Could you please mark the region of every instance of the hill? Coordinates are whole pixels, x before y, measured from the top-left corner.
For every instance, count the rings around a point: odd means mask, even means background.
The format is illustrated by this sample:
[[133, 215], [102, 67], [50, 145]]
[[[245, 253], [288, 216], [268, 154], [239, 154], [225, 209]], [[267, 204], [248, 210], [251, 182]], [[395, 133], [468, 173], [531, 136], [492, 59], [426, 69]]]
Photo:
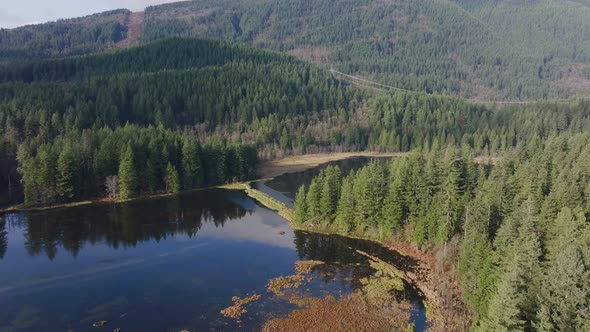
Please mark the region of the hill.
[[[123, 50], [57, 59], [36, 60], [0, 66], [0, 159], [12, 166], [17, 159], [24, 184], [24, 196], [27, 203], [49, 203], [105, 194], [105, 179], [120, 173], [118, 166], [124, 159], [136, 172], [132, 194], [161, 192], [175, 187], [168, 182], [176, 169], [180, 174], [180, 186], [187, 188], [254, 176], [256, 151], [252, 152], [253, 144], [272, 147], [277, 142], [284, 124], [294, 117], [329, 109], [348, 108], [348, 100], [354, 96], [328, 73], [292, 57], [255, 49], [249, 46], [208, 39], [171, 38]], [[19, 182], [13, 169], [7, 169], [0, 180], [4, 189]], [[66, 182], [76, 184], [67, 192], [60, 191], [59, 169], [69, 174]], [[192, 155], [192, 160], [190, 168], [184, 161]], [[61, 157], [67, 165], [58, 166]]]
[[82, 17], [34, 25], [29, 25], [13, 29], [0, 29], [0, 62], [16, 59], [30, 59], [35, 58], [58, 57], [81, 54], [85, 54], [102, 50], [113, 47], [119, 42], [125, 39], [127, 35], [127, 25], [131, 17], [131, 11], [121, 9]]
[[135, 40], [143, 42], [178, 36], [206, 36], [245, 42], [255, 46], [288, 53], [305, 60], [398, 87], [418, 91], [446, 93], [483, 100], [548, 99], [569, 97], [590, 91], [590, 8], [587, 1], [542, 0], [536, 1], [470, 1], [431, 0], [418, 2], [406, 0], [339, 0], [328, 2], [317, 0], [246, 0], [198, 0], [174, 3], [146, 8], [145, 13], [132, 13], [122, 10], [35, 26], [0, 31], [0, 61], [26, 57], [48, 57], [90, 53], [103, 49], [133, 45]]
[[146, 41], [176, 35], [190, 35], [199, 34], [245, 41], [261, 47], [288, 52], [301, 58], [403, 88], [431, 92], [443, 92], [483, 99], [523, 99], [565, 97], [580, 91], [587, 91], [590, 86], [590, 8], [581, 4], [567, 1], [473, 1], [454, 2], [442, 0], [419, 1], [393, 0], [372, 1], [366, 0], [340, 0], [329, 2], [315, 0], [277, 1], [260, 0], [240, 1], [209, 1], [205, 0], [176, 3], [147, 8], [141, 38]]
[[[169, 38], [126, 49], [74, 57], [35, 60], [0, 66], [0, 156], [6, 169], [0, 182], [3, 188], [20, 183], [16, 173], [16, 160], [24, 182], [25, 200], [30, 203], [49, 203], [106, 194], [105, 180], [119, 173], [118, 165], [131, 154], [138, 176], [133, 192], [147, 194], [174, 187], [163, 179], [172, 179], [176, 169], [184, 180], [187, 173], [183, 160], [200, 150], [198, 173], [181, 184], [186, 188], [252, 176], [243, 169], [254, 170], [250, 147], [255, 147], [259, 157], [269, 158], [295, 153], [371, 150], [390, 151], [428, 150], [449, 145], [469, 146], [477, 153], [489, 154], [538, 141], [565, 131], [587, 131], [588, 102], [581, 102], [572, 108], [566, 105], [533, 105], [525, 109], [492, 109], [468, 103], [458, 98], [418, 93], [378, 93], [368, 90], [354, 89], [333, 78], [330, 72], [290, 56], [257, 49], [245, 44], [202, 38]], [[74, 173], [66, 182], [77, 178], [74, 192], [60, 193], [60, 182], [54, 177], [59, 171]], [[183, 143], [194, 141], [203, 145], [199, 148]], [[64, 150], [63, 162], [69, 163], [59, 167], [59, 158]]]

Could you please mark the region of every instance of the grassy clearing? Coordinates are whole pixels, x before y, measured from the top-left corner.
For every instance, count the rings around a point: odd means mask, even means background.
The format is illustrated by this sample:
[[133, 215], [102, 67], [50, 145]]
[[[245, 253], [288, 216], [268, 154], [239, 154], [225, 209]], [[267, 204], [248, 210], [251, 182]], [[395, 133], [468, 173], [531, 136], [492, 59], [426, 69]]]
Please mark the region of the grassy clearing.
[[287, 206], [283, 203], [258, 190], [252, 188], [249, 183], [238, 183], [221, 186], [220, 188], [224, 189], [235, 190], [243, 190], [247, 195], [260, 203], [266, 207], [277, 212], [283, 218], [290, 222], [293, 220], [293, 211]]
[[407, 155], [407, 153], [386, 153], [378, 152], [362, 151], [363, 152], [328, 153], [291, 156], [285, 158], [264, 162], [261, 166], [259, 174], [262, 179], [272, 178], [287, 173], [298, 172], [313, 168], [319, 165], [333, 161], [345, 159], [353, 157], [397, 157]]

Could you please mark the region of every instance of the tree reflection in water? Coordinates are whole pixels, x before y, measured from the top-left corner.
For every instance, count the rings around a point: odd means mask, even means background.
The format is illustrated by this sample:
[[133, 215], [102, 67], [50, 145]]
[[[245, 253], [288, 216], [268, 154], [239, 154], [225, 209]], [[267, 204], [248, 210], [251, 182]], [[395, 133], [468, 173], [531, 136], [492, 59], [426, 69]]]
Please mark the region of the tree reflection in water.
[[5, 253], [8, 242], [4, 224], [10, 223], [10, 226], [23, 228], [26, 249], [29, 255], [34, 256], [44, 254], [52, 261], [57, 254], [58, 248], [62, 248], [75, 257], [86, 244], [104, 243], [113, 249], [133, 247], [144, 242], [154, 241], [158, 242], [176, 235], [186, 235], [192, 238], [196, 235], [204, 223], [210, 223], [222, 228], [227, 221], [242, 218], [249, 211], [237, 203], [228, 199], [227, 194], [219, 190], [208, 190], [163, 198], [140, 200], [122, 204], [96, 204], [59, 209], [12, 214], [8, 216], [6, 222], [0, 224], [0, 258]]
[[6, 227], [6, 223], [4, 220], [0, 220], [0, 259], [2, 259], [6, 253], [7, 250], [8, 238]]

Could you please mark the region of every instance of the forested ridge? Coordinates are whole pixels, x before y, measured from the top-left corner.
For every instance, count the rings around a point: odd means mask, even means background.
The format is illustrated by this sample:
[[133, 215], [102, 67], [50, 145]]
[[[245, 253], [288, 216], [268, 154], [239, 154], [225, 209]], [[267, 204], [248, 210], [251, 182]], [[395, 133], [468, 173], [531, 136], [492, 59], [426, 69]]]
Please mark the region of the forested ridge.
[[371, 77], [378, 81], [417, 91], [442, 92], [488, 99], [544, 98], [570, 95], [581, 87], [576, 79], [585, 76], [584, 69], [568, 65], [578, 63], [587, 64], [589, 59], [588, 38], [590, 12], [587, 7], [567, 1], [543, 1], [522, 3], [509, 1], [470, 3], [446, 1], [355, 1], [345, 0], [328, 3], [320, 1], [272, 1], [260, 0], [247, 2], [229, 1], [193, 1], [147, 8], [142, 37], [145, 41], [168, 36], [201, 34], [245, 41], [261, 47], [284, 51], [327, 66], [336, 66], [342, 71]]
[[[517, 108], [492, 109], [466, 102], [458, 98], [424, 94], [377, 92], [352, 88], [335, 79], [326, 71], [289, 56], [258, 50], [246, 45], [210, 39], [172, 38], [129, 49], [61, 59], [35, 60], [0, 67], [0, 126], [3, 130], [0, 147], [7, 168], [4, 172], [4, 187], [14, 186], [18, 181], [12, 160], [20, 160], [25, 186], [39, 187], [38, 177], [24, 174], [38, 171], [40, 167], [23, 168], [26, 160], [31, 165], [42, 164], [38, 151], [52, 151], [56, 161], [62, 146], [50, 148], [50, 144], [77, 145], [83, 136], [93, 137], [106, 128], [115, 132], [127, 124], [136, 125], [138, 130], [160, 135], [164, 131], [182, 134], [204, 144], [216, 139], [225, 140], [229, 143], [255, 146], [264, 159], [291, 153], [362, 150], [408, 151], [450, 144], [469, 144], [477, 154], [490, 155], [567, 130], [578, 132], [586, 131], [587, 103], [581, 100], [575, 105], [537, 104], [524, 110]], [[105, 178], [116, 173], [112, 167], [108, 175], [93, 165], [102, 141], [89, 137], [85, 160], [84, 183], [76, 185], [75, 195], [44, 194], [24, 190], [28, 203], [60, 201], [105, 194]], [[164, 165], [155, 171], [157, 181], [136, 189], [138, 194], [164, 191]], [[170, 155], [171, 165], [182, 175], [179, 158]], [[120, 156], [126, 146], [120, 146], [110, 152]], [[151, 127], [159, 130], [139, 129]]]
[[130, 11], [121, 9], [72, 19], [60, 20], [43, 24], [29, 25], [13, 29], [0, 29], [0, 63], [17, 59], [28, 59], [65, 56], [79, 54], [85, 54], [103, 50], [112, 47], [126, 36], [127, 30], [125, 23], [131, 13]]
[[[27, 203], [48, 203], [116, 193], [119, 198], [128, 198], [139, 194], [172, 191], [254, 177], [257, 159], [254, 145], [258, 140], [232, 139], [231, 134], [273, 114], [279, 122], [294, 115], [320, 111], [340, 104], [344, 108], [350, 95], [329, 74], [292, 58], [220, 41], [200, 39], [171, 39], [140, 47], [98, 55], [52, 60], [42, 60], [2, 68], [0, 88], [0, 112], [3, 131], [2, 146], [3, 159], [17, 159], [24, 186], [24, 196]], [[186, 165], [187, 160], [193, 160], [190, 167]]]
[[[552, 99], [584, 94], [590, 90], [590, 8], [584, 1], [547, 0], [533, 1], [463, 1], [459, 0], [397, 1], [341, 0], [329, 2], [317, 0], [278, 1], [260, 0], [237, 1], [233, 0], [200, 0], [174, 3], [146, 8], [140, 31], [140, 42], [179, 36], [206, 36], [244, 42], [263, 48], [290, 53], [302, 59], [388, 84], [416, 91], [444, 93], [485, 100]], [[44, 58], [91, 53], [118, 46], [118, 42], [126, 37], [130, 12], [119, 10], [81, 18], [0, 31], [0, 63], [26, 58]]]
[[485, 99], [518, 99], [567, 97], [578, 91], [587, 91], [587, 69], [590, 58], [589, 35], [590, 8], [574, 2], [546, 0], [529, 2], [501, 1], [387, 1], [341, 0], [333, 2], [301, 0], [297, 1], [212, 1], [205, 0], [169, 4], [147, 8], [142, 35], [145, 41], [169, 36], [202, 34], [249, 42], [256, 46], [289, 52], [297, 56], [328, 66], [336, 66], [343, 72], [371, 77], [380, 82], [416, 91], [443, 92]]

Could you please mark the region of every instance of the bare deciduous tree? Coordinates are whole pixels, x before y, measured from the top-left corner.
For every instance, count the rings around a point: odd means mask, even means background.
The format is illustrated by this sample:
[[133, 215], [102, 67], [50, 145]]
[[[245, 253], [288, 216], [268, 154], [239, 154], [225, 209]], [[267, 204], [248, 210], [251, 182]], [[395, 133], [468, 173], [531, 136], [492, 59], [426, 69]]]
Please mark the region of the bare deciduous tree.
[[119, 184], [119, 180], [118, 176], [114, 175], [106, 177], [105, 184], [105, 188], [107, 196], [111, 198], [116, 198], [118, 194]]

